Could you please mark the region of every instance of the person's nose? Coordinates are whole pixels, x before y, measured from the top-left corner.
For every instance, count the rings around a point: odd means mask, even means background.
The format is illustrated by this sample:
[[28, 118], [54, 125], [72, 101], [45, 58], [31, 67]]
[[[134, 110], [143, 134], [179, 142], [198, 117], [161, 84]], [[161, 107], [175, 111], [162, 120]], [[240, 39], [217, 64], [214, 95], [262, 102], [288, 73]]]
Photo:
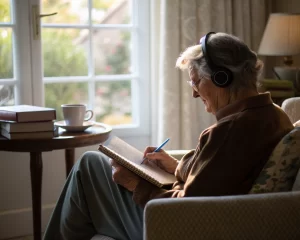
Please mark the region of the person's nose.
[[195, 99], [196, 98], [200, 97], [199, 93], [193, 89], [192, 90], [192, 95]]

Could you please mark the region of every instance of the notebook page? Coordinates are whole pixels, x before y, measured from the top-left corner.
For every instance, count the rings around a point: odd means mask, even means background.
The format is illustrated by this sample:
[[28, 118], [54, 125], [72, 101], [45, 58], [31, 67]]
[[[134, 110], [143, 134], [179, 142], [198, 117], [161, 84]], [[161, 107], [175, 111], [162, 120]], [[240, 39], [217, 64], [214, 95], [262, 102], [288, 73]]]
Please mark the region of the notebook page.
[[152, 177], [162, 184], [170, 184], [175, 182], [176, 181], [176, 177], [172, 174], [168, 173], [160, 168], [155, 164], [151, 162], [147, 162], [144, 164], [137, 164], [133, 163], [135, 166], [137, 168], [144, 172], [145, 174], [150, 176]]
[[143, 157], [143, 153], [138, 150], [119, 138], [114, 136], [113, 136], [111, 140], [109, 142], [107, 146], [107, 147], [111, 149], [120, 155], [124, 157], [134, 163], [139, 164], [142, 162]]
[[143, 157], [143, 153], [133, 147], [117, 137], [114, 136], [109, 142], [107, 146], [109, 148], [121, 156], [133, 165], [138, 169], [139, 169], [147, 175], [151, 176], [152, 177], [162, 184], [171, 184], [175, 182], [176, 181], [176, 177], [172, 174], [170, 174], [166, 172], [160, 168], [155, 164], [151, 162], [146, 162], [143, 164], [141, 164]]

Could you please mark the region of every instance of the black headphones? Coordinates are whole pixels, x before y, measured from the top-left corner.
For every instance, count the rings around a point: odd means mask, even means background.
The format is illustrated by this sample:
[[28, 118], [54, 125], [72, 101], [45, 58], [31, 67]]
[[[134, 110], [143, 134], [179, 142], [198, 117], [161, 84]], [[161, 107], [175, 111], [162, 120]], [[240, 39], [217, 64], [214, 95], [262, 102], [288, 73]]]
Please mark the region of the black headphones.
[[233, 79], [233, 75], [231, 71], [228, 69], [227, 68], [218, 66], [214, 64], [209, 55], [209, 50], [208, 41], [209, 37], [211, 34], [215, 34], [215, 32], [209, 32], [202, 38], [201, 38], [200, 42], [202, 49], [203, 55], [206, 61], [208, 66], [211, 70], [212, 71], [211, 78], [212, 81], [216, 86], [221, 87], [226, 87], [230, 85]]

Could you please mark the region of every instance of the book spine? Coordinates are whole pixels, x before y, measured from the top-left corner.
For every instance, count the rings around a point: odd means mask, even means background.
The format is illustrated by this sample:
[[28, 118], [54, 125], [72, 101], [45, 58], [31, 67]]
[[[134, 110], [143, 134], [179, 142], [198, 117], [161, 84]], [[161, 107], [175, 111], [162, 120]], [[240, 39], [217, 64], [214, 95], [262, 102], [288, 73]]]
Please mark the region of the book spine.
[[295, 95], [294, 91], [286, 91], [282, 90], [284, 91], [276, 90], [269, 90], [269, 91], [271, 95], [271, 97], [276, 98], [285, 98], [294, 97]]
[[32, 112], [19, 112], [17, 115], [17, 122], [21, 123], [30, 122], [31, 122], [50, 121], [55, 119], [56, 118], [55, 111], [48, 111], [44, 112], [38, 111], [34, 112], [34, 111]]
[[277, 80], [267, 79], [263, 79], [265, 80], [260, 80], [259, 82], [262, 86], [263, 87], [267, 89], [293, 89], [293, 83], [291, 81], [285, 80]]
[[0, 120], [16, 121], [17, 123], [18, 117], [16, 112], [6, 111], [0, 111]]
[[41, 132], [54, 131], [54, 125], [53, 121], [35, 122], [18, 123], [14, 122], [4, 122], [0, 120], [0, 125], [2, 129], [4, 129], [9, 132], [14, 133], [23, 133], [28, 132], [26, 133], [37, 132]]
[[12, 133], [8, 132], [4, 129], [1, 129], [1, 135], [9, 139], [44, 139], [50, 139], [54, 137], [54, 132], [51, 131], [47, 132], [42, 132], [24, 133]]

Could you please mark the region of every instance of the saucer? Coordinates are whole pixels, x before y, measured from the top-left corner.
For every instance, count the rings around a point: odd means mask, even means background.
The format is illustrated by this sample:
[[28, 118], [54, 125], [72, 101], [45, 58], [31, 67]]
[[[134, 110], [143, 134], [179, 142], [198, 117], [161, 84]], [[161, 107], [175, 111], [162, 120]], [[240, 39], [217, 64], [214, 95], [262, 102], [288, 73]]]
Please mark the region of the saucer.
[[72, 126], [66, 125], [64, 120], [60, 121], [58, 121], [54, 123], [57, 126], [63, 129], [64, 129], [69, 132], [82, 132], [84, 131], [95, 124], [95, 122], [93, 121], [87, 121], [83, 122], [83, 125], [79, 126]]

